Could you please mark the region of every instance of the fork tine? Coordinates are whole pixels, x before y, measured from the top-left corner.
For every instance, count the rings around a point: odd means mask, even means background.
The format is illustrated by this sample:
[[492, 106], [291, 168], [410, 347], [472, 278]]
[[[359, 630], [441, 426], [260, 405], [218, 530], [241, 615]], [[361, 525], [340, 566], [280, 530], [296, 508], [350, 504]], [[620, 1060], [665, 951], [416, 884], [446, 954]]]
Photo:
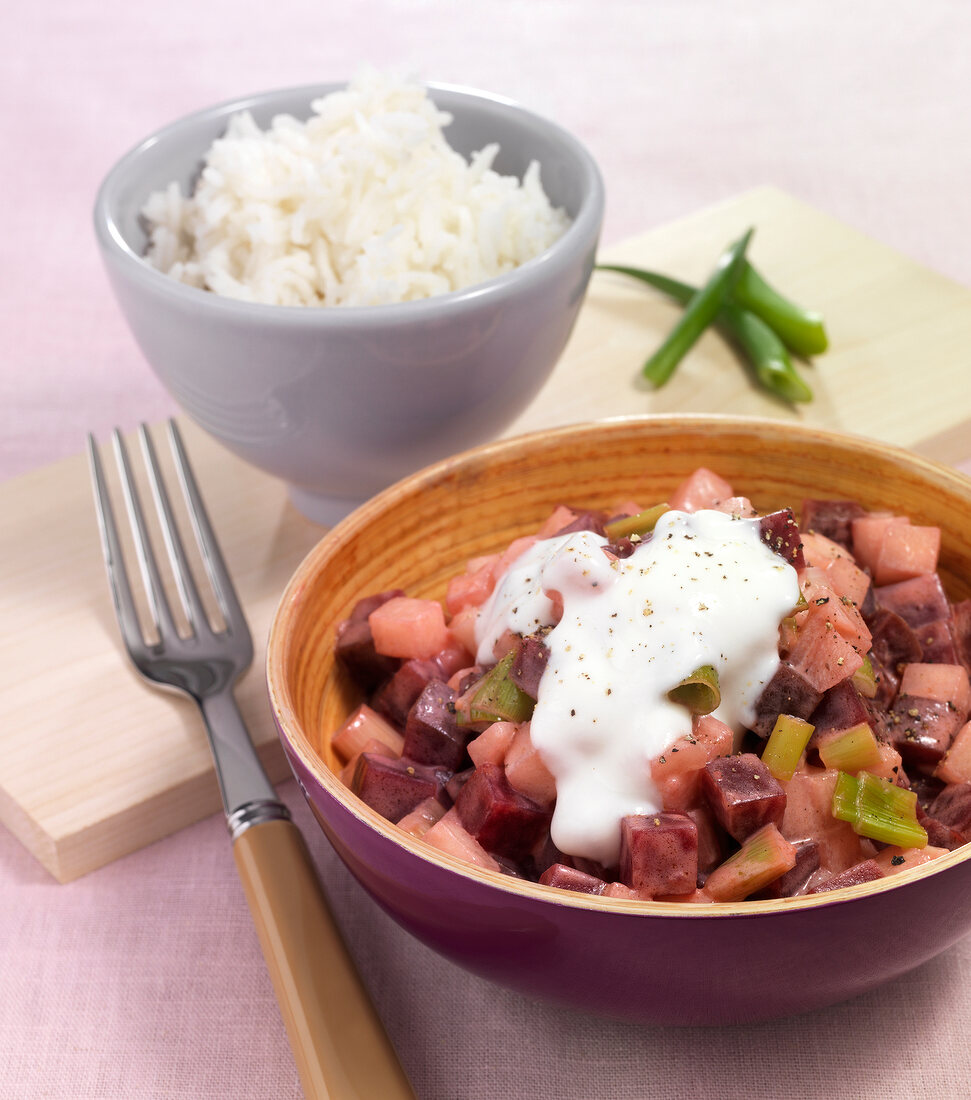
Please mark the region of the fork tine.
[[117, 463], [121, 476], [123, 495], [135, 545], [136, 554], [154, 624], [161, 637], [177, 637], [177, 631], [149, 538], [139, 497], [133, 478], [125, 444], [120, 431], [115, 429], [112, 436]]
[[189, 625], [194, 635], [209, 627], [203, 604], [189, 566], [183, 543], [176, 525], [169, 498], [159, 466], [155, 449], [146, 425], [141, 423], [138, 433], [153, 498], [167, 552], [172, 566], [174, 578]]
[[191, 522], [202, 554], [203, 561], [220, 609], [223, 615], [228, 632], [248, 637], [249, 629], [228, 569], [226, 565], [193, 474], [178, 426], [171, 418], [167, 424], [169, 439]]
[[145, 644], [139, 624], [135, 603], [123, 556], [119, 537], [98, 448], [93, 434], [89, 433], [87, 438], [89, 463], [95, 498], [97, 515], [106, 570], [118, 620], [126, 647], [133, 654], [143, 652]]

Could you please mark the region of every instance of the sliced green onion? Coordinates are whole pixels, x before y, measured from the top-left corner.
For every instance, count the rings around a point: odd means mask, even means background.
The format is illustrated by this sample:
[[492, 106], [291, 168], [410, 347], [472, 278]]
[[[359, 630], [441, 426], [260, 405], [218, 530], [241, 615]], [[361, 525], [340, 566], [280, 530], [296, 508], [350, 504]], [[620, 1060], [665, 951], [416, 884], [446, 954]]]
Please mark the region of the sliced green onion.
[[916, 815], [917, 797], [914, 791], [902, 788], [862, 770], [856, 777], [840, 771], [837, 778], [832, 804], [832, 813], [837, 819], [849, 822], [857, 834], [884, 843], [901, 847], [926, 847], [928, 840], [926, 830], [918, 823]]
[[844, 772], [838, 772], [832, 800], [831, 811], [834, 818], [854, 824], [860, 819], [857, 804], [859, 790], [859, 778]]
[[754, 230], [750, 228], [741, 239], [723, 253], [711, 277], [691, 298], [678, 321], [663, 343], [645, 363], [642, 369], [643, 376], [656, 387], [662, 386], [670, 377], [679, 363], [714, 319], [736, 280], [744, 260], [745, 252]]
[[685, 706], [694, 715], [706, 715], [715, 710], [720, 703], [720, 692], [717, 672], [712, 665], [702, 665], [667, 693], [672, 702]]
[[926, 831], [916, 820], [917, 793], [865, 772], [858, 774], [859, 786], [857, 801], [859, 818], [853, 829], [859, 834], [884, 843], [901, 847], [926, 847], [928, 840]]
[[808, 384], [797, 372], [790, 359], [784, 343], [770, 326], [754, 313], [742, 308], [732, 302], [724, 302], [718, 317], [719, 325], [747, 356], [762, 387], [790, 402], [797, 403], [810, 402], [814, 396]]
[[825, 352], [828, 346], [828, 340], [822, 316], [816, 312], [806, 310], [787, 299], [767, 283], [751, 264], [744, 263], [732, 291], [734, 301], [744, 309], [757, 316], [769, 326], [791, 351], [798, 355], [808, 357]]
[[823, 740], [819, 747], [820, 758], [825, 767], [853, 774], [878, 764], [880, 760], [880, 749], [872, 730], [867, 723], [863, 722], [841, 731], [836, 735]]
[[515, 649], [504, 657], [485, 674], [474, 689], [467, 715], [459, 715], [460, 725], [484, 721], [500, 721], [523, 722], [531, 717], [535, 704], [534, 700], [519, 688], [510, 677], [510, 672], [515, 656]]
[[861, 695], [867, 698], [874, 698], [877, 693], [877, 685], [876, 674], [869, 656], [865, 656], [862, 665], [852, 676], [852, 682]]
[[605, 525], [605, 532], [608, 539], [612, 542], [634, 535], [643, 536], [653, 531], [658, 519], [671, 508], [667, 503], [662, 503], [634, 515], [615, 520]]
[[[812, 400], [812, 391], [793, 365], [783, 342], [770, 326], [754, 314], [727, 300], [722, 303], [715, 317], [715, 324], [724, 335], [734, 342], [751, 364], [757, 380], [766, 390], [792, 402], [806, 402]], [[685, 307], [699, 291], [693, 286], [649, 270], [625, 265], [599, 264], [598, 269], [623, 274], [639, 280], [667, 294]]]
[[814, 730], [813, 724], [796, 717], [780, 713], [763, 750], [761, 760], [777, 780], [786, 781], [791, 779]]

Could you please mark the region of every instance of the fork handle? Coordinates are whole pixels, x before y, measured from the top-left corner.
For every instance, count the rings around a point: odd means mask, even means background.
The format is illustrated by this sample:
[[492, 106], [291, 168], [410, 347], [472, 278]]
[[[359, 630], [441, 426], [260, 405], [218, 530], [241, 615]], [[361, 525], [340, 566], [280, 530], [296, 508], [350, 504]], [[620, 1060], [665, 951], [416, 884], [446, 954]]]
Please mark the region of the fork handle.
[[279, 1004], [307, 1100], [415, 1100], [414, 1094], [351, 959], [329, 909], [302, 834], [290, 820], [272, 820], [245, 828], [233, 842], [234, 856]]

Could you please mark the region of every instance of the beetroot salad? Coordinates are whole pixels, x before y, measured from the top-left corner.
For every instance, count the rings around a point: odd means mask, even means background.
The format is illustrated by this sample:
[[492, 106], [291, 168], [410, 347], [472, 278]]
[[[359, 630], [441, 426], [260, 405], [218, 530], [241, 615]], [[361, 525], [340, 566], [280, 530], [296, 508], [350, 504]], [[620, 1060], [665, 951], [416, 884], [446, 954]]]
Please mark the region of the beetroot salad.
[[361, 599], [337, 629], [336, 657], [365, 700], [330, 739], [344, 782], [369, 806], [415, 838], [482, 868], [560, 888], [615, 898], [707, 903], [801, 896], [877, 880], [937, 858], [971, 840], [971, 600], [951, 603], [937, 573], [941, 530], [843, 500], [805, 500], [798, 515], [788, 508], [762, 515], [718, 475], [702, 467], [661, 504], [625, 501], [605, 513], [558, 506], [539, 530], [493, 555], [472, 560], [449, 584], [444, 604], [393, 590]]

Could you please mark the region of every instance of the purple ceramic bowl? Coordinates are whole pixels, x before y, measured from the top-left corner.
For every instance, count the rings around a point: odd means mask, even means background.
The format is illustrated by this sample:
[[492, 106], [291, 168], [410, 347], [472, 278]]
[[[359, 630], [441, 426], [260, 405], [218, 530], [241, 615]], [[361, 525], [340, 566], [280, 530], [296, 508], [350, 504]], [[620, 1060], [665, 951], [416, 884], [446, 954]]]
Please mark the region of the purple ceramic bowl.
[[802, 898], [714, 905], [625, 901], [570, 893], [475, 868], [424, 844], [381, 818], [340, 783], [328, 739], [358, 701], [333, 660], [334, 627], [359, 597], [395, 586], [419, 596], [442, 596], [448, 578], [470, 557], [498, 549], [539, 524], [558, 502], [601, 507], [622, 499], [659, 500], [699, 464], [715, 469], [764, 509], [800, 503], [804, 496], [856, 498], [870, 509], [893, 509], [945, 529], [940, 572], [954, 599], [971, 595], [971, 482], [957, 473], [881, 444], [775, 422], [712, 417], [661, 417], [616, 421], [555, 430], [480, 448], [416, 474], [367, 503], [325, 537], [299, 568], [281, 602], [268, 643], [268, 678], [272, 705], [289, 761], [317, 820], [343, 861], [381, 907], [428, 946], [474, 972], [516, 990], [606, 1015], [663, 1025], [709, 1025], [756, 1021], [812, 1010], [864, 992], [934, 957], [971, 930], [971, 844], [902, 874], [852, 888]]

